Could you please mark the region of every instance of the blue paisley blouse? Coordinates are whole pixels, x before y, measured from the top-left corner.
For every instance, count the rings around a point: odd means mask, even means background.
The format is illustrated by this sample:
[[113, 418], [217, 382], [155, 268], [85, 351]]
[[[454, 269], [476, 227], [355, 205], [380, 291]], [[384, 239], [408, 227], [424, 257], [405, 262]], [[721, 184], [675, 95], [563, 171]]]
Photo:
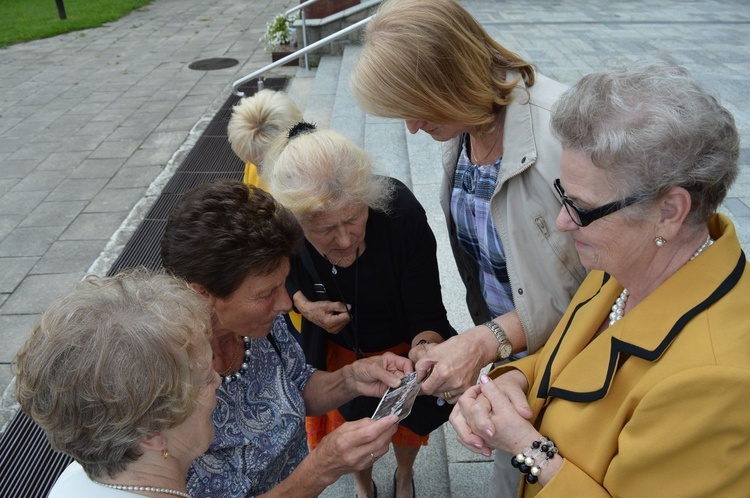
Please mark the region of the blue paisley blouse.
[[187, 486], [189, 494], [195, 498], [216, 497], [248, 497], [267, 492], [289, 476], [308, 454], [305, 426], [305, 408], [302, 393], [314, 369], [306, 363], [301, 347], [289, 332], [284, 317], [279, 314], [272, 327], [271, 333], [279, 349], [279, 354], [267, 338], [252, 339], [248, 372], [237, 381], [221, 385], [217, 391], [217, 406], [213, 414], [213, 421], [216, 431], [215, 439], [208, 451], [194, 462], [188, 474]]

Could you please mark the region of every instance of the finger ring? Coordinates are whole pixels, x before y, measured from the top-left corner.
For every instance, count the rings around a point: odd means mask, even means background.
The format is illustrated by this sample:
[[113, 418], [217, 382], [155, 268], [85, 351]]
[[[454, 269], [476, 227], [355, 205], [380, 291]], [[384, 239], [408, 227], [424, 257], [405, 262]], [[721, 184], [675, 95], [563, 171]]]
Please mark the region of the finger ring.
[[373, 453], [371, 452], [370, 454], [372, 462], [373, 467], [375, 462], [375, 457]]
[[451, 391], [445, 391], [443, 394], [444, 399], [448, 401], [450, 401], [453, 397], [453, 395], [449, 392]]

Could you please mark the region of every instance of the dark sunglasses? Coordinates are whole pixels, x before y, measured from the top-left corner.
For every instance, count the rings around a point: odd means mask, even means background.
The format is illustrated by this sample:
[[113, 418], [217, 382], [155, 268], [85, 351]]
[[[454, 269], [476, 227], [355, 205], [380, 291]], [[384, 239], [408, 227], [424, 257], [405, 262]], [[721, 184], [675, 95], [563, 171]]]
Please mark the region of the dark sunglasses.
[[559, 178], [554, 181], [554, 187], [560, 197], [567, 212], [574, 223], [581, 227], [587, 226], [598, 219], [613, 213], [623, 208], [636, 203], [642, 200], [643, 196], [633, 196], [594, 208], [588, 209], [582, 209], [575, 205], [575, 203], [568, 198], [560, 183]]

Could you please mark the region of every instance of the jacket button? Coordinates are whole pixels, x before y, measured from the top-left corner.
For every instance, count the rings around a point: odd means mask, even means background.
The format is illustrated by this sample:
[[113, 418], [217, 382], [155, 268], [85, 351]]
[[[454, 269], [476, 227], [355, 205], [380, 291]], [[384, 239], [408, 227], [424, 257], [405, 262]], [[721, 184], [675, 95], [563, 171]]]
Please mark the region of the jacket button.
[[521, 295], [523, 294], [523, 289], [521, 288], [518, 289], [518, 294]]
[[526, 157], [524, 157], [521, 159], [521, 163], [524, 164], [526, 161]]

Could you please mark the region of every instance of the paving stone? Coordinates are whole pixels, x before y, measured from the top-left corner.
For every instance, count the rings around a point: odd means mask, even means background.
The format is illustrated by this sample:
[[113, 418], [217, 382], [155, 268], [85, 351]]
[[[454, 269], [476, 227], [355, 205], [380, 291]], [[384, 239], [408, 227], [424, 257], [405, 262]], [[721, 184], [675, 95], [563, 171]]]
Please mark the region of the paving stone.
[[129, 211], [143, 196], [146, 190], [144, 186], [139, 188], [124, 188], [120, 189], [114, 188], [103, 188], [92, 201], [84, 208], [84, 213], [108, 212]]
[[71, 241], [61, 240], [54, 243], [44, 255], [38, 260], [29, 273], [32, 274], [44, 274], [86, 272], [91, 265], [97, 258], [103, 249], [105, 244], [100, 240], [75, 240]]
[[[2, 195], [11, 190], [20, 180], [18, 179], [0, 179], [0, 195]], [[0, 164], [2, 164], [1, 160]]]
[[8, 159], [4, 160], [0, 169], [0, 179], [22, 179], [26, 177], [26, 175], [33, 171], [38, 163], [38, 160], [30, 159]]
[[15, 227], [0, 243], [0, 257], [42, 256], [53, 242], [58, 238], [65, 228], [64, 226], [49, 226], [47, 227]]
[[740, 199], [736, 198], [726, 198], [723, 204], [736, 216], [741, 217], [750, 217], [750, 207], [746, 204]]
[[116, 174], [125, 162], [125, 158], [91, 159], [86, 159], [74, 170], [70, 174], [70, 178], [101, 178], [110, 179]]
[[136, 126], [121, 126], [112, 132], [106, 139], [114, 141], [131, 139], [144, 141], [150, 134], [151, 130]]
[[37, 167], [37, 171], [52, 171], [59, 170], [71, 172], [81, 164], [89, 154], [89, 152], [62, 152], [58, 151], [52, 153]]
[[22, 227], [43, 226], [68, 226], [83, 209], [87, 205], [86, 201], [44, 201], [18, 225]]
[[0, 257], [0, 294], [12, 293], [20, 283], [29, 271], [39, 259], [38, 257]]
[[[117, 229], [127, 215], [127, 212], [121, 211], [110, 213], [84, 213], [78, 216], [60, 236], [60, 240], [108, 240]], [[2, 245], [0, 242], [0, 249]]]
[[19, 223], [23, 221], [24, 217], [23, 215], [4, 215], [0, 214], [0, 241], [2, 241]]
[[95, 179], [68, 179], [64, 181], [54, 190], [50, 193], [46, 200], [51, 201], [89, 200], [93, 198], [106, 183], [107, 179], [93, 178]]
[[167, 160], [164, 160], [164, 162], [157, 165], [138, 167], [131, 167], [127, 163], [115, 176], [107, 185], [107, 188], [116, 189], [123, 188], [146, 187], [150, 185], [153, 181], [163, 170], [162, 166], [166, 164]]
[[0, 214], [5, 215], [26, 215], [33, 211], [47, 196], [47, 192], [41, 192], [8, 192], [0, 196]]
[[27, 175], [10, 190], [13, 192], [22, 192], [37, 191], [50, 192], [58, 186], [63, 180], [67, 178], [68, 173], [64, 171], [54, 170], [48, 171], [36, 171]]
[[[70, 291], [74, 286], [84, 276], [84, 272], [63, 274], [30, 275], [25, 278], [14, 292], [0, 308], [0, 315], [26, 315], [42, 313], [49, 304], [64, 293]], [[2, 348], [0, 352], [1, 357], [6, 348]]]
[[89, 158], [94, 159], [125, 158], [129, 157], [137, 150], [141, 143], [141, 140], [123, 140], [119, 141], [105, 141], [101, 143], [99, 147], [90, 154]]
[[[0, 314], [0, 342], [3, 346], [0, 350], [0, 362], [5, 363], [10, 363], [14, 359], [17, 352], [29, 337], [32, 330], [40, 318], [39, 314], [31, 313], [33, 314], [22, 314], [6, 315]], [[0, 308], [0, 313], [2, 313], [2, 308]]]

